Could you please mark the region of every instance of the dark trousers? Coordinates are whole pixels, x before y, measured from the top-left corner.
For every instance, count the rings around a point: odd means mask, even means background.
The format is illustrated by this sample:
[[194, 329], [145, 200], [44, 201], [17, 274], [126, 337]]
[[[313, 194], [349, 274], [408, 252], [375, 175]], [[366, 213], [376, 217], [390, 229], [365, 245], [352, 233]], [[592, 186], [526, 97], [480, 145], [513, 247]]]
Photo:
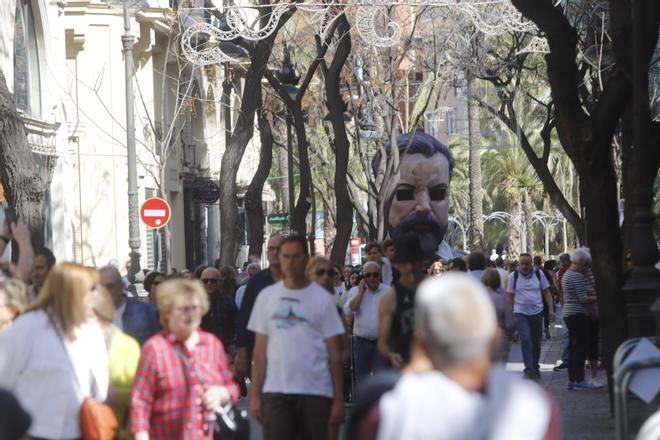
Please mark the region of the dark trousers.
[[354, 361], [356, 382], [358, 382], [374, 372], [387, 367], [387, 362], [378, 353], [376, 340], [370, 340], [356, 336], [354, 342], [353, 348], [354, 352]]
[[569, 381], [574, 382], [582, 382], [584, 379], [584, 372], [585, 360], [589, 351], [590, 319], [587, 315], [581, 314], [574, 314], [563, 318], [569, 330], [569, 354], [568, 358], [569, 366], [568, 370], [569, 376]]
[[539, 371], [539, 361], [541, 348], [542, 328], [542, 324], [543, 312], [533, 315], [527, 315], [519, 313], [514, 314], [521, 345], [521, 350], [525, 367], [525, 371], [531, 372], [535, 371]]
[[295, 440], [320, 439], [324, 440], [328, 438], [329, 419], [332, 401], [330, 398], [320, 396], [296, 394], [270, 393], [264, 393], [264, 412], [265, 420], [263, 430], [264, 440]]

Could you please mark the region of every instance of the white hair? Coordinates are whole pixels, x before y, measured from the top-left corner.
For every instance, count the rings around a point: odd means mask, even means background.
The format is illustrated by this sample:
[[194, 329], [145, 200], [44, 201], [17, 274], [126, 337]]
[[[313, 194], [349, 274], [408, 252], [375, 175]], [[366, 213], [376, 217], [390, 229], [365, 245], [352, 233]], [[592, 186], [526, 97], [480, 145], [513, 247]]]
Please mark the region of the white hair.
[[261, 267], [259, 263], [253, 262], [254, 263], [250, 263], [247, 267], [246, 270], [255, 269], [253, 270], [260, 271], [261, 269]]
[[585, 247], [580, 247], [571, 251], [570, 258], [571, 262], [583, 265], [584, 264], [590, 264], [592, 260], [591, 261], [591, 256], [589, 248]]
[[416, 329], [422, 337], [432, 358], [437, 356], [444, 361], [453, 363], [471, 360], [487, 353], [497, 328], [496, 314], [491, 299], [483, 286], [468, 275], [450, 273], [438, 278], [429, 278], [419, 286], [416, 297], [415, 314]]

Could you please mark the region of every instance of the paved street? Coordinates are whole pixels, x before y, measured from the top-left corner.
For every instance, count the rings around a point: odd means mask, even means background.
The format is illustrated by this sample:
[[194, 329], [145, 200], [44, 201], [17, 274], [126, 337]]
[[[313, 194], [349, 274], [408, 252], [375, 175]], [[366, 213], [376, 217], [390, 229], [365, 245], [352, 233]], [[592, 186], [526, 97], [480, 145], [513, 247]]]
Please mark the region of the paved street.
[[[567, 390], [567, 369], [556, 373], [552, 369], [556, 364], [561, 355], [561, 333], [562, 329], [558, 327], [552, 330], [552, 338], [548, 340], [544, 339], [542, 344], [541, 361], [541, 379], [539, 383], [543, 386], [556, 398], [562, 413], [562, 426], [563, 438], [573, 440], [609, 439], [614, 437], [614, 418], [610, 412], [607, 388], [603, 388], [599, 390], [578, 392]], [[511, 345], [511, 351], [507, 368], [512, 371], [522, 371], [523, 367], [520, 345], [516, 343]], [[599, 370], [599, 379], [605, 383], [605, 370]]]

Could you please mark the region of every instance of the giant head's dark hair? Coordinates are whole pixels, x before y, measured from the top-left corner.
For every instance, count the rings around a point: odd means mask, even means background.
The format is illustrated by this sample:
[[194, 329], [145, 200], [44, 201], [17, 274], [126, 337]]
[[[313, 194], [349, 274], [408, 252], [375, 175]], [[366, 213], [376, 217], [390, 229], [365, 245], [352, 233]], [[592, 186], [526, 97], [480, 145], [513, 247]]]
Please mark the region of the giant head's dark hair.
[[300, 244], [303, 250], [305, 255], [309, 255], [309, 251], [307, 241], [305, 237], [301, 235], [296, 234], [292, 234], [284, 238], [280, 245], [280, 250], [285, 244], [292, 243], [296, 243]]
[[[449, 165], [449, 176], [451, 177], [452, 171], [455, 165], [455, 161], [447, 146], [442, 143], [437, 139], [423, 132], [418, 132], [412, 133], [405, 133], [398, 136], [396, 141], [399, 154], [414, 154], [419, 153], [429, 158], [435, 154], [439, 153], [445, 156]], [[372, 161], [372, 170], [375, 176], [378, 171], [382, 157], [380, 149], [374, 157]], [[391, 143], [387, 142], [384, 146], [385, 151], [388, 156], [391, 154]]]

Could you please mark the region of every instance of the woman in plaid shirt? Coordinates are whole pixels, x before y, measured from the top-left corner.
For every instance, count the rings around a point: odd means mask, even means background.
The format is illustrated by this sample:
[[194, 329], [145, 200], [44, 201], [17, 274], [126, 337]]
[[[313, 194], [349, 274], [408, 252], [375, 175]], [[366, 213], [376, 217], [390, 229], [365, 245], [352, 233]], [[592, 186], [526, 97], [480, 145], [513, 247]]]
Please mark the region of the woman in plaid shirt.
[[132, 390], [132, 430], [137, 440], [154, 439], [180, 439], [185, 440], [212, 439], [215, 420], [215, 410], [221, 405], [238, 399], [239, 391], [233, 380], [233, 374], [229, 366], [222, 343], [214, 336], [199, 329], [202, 316], [207, 313], [209, 306], [206, 294], [198, 281], [176, 279], [160, 284], [158, 291], [158, 306], [163, 332], [152, 337], [144, 344], [142, 354]]

